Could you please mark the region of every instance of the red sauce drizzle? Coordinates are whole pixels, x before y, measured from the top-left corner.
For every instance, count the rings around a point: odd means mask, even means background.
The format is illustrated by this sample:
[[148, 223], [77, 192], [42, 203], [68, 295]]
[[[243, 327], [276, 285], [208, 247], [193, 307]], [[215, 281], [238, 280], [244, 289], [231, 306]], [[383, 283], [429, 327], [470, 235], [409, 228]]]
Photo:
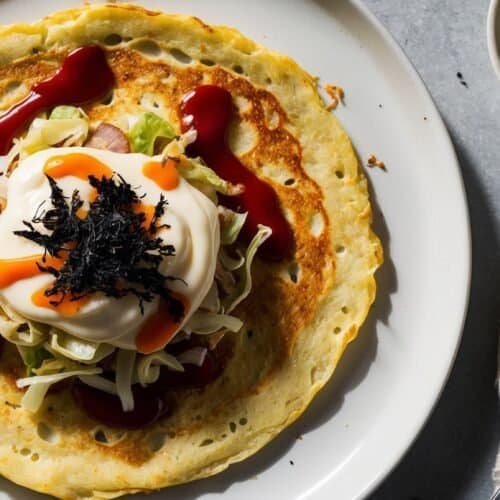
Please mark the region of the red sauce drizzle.
[[58, 105], [67, 105], [80, 106], [105, 97], [114, 85], [115, 79], [112, 71], [107, 62], [104, 50], [97, 46], [87, 46], [72, 51], [64, 61], [61, 68], [50, 78], [34, 86], [27, 97], [0, 116], [0, 155], [7, 154], [12, 145], [13, 139], [22, 132], [39, 113]]
[[[228, 358], [231, 354], [230, 349], [221, 342], [214, 350], [208, 351], [203, 364], [199, 367], [195, 365], [188, 364], [184, 365], [185, 372], [178, 372], [162, 369], [160, 377], [156, 383], [144, 388], [137, 384], [133, 385], [134, 411], [124, 412], [118, 397], [93, 388], [80, 381], [75, 381], [72, 387], [73, 398], [80, 408], [91, 418], [110, 427], [132, 429], [142, 428], [170, 415], [175, 408], [176, 392], [188, 389], [201, 389], [221, 375], [224, 370]], [[193, 339], [175, 345], [171, 352], [175, 354], [199, 344]]]
[[134, 410], [127, 412], [123, 412], [120, 400], [117, 396], [112, 395], [91, 387], [80, 381], [76, 381], [73, 386], [72, 391], [74, 400], [87, 415], [97, 421], [111, 427], [131, 429], [137, 429], [149, 425], [171, 413], [173, 406], [166, 396], [160, 395], [154, 387], [142, 388], [139, 384], [133, 387], [134, 404], [135, 402]]
[[182, 125], [184, 130], [194, 128], [197, 132], [197, 139], [191, 146], [191, 152], [199, 156], [224, 179], [234, 184], [244, 184], [245, 190], [240, 196], [223, 197], [222, 202], [227, 207], [240, 212], [248, 211], [247, 219], [241, 234], [245, 241], [250, 241], [257, 231], [257, 225], [262, 224], [272, 228], [272, 235], [259, 249], [260, 255], [269, 260], [282, 260], [290, 255], [293, 244], [293, 235], [290, 227], [281, 210], [277, 195], [270, 185], [260, 179], [244, 166], [230, 150], [227, 143], [228, 128], [234, 114], [234, 108], [231, 95], [227, 90], [215, 85], [203, 85], [196, 88], [185, 96], [180, 107]]
[[[229, 347], [223, 342], [217, 345], [215, 349], [207, 351], [203, 364], [200, 366], [189, 364], [184, 365], [185, 371], [181, 372], [166, 370], [162, 370], [160, 378], [158, 382], [161, 387], [174, 389], [193, 388], [200, 389], [216, 379], [221, 375], [225, 368], [228, 359], [232, 353]], [[175, 355], [197, 345], [196, 339], [192, 338], [191, 340], [185, 341], [175, 344], [169, 346], [168, 352]]]

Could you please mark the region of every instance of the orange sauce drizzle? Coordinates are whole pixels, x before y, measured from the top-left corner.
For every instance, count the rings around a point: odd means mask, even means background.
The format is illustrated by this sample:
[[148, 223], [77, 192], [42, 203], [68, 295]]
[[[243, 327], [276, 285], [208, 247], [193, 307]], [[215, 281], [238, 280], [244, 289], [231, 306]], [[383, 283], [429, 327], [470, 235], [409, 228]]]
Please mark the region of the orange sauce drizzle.
[[[113, 171], [109, 167], [93, 157], [82, 153], [75, 153], [66, 155], [51, 157], [46, 163], [43, 172], [53, 178], [60, 178], [68, 176], [73, 176], [86, 181], [91, 175], [99, 179], [103, 178], [111, 178]], [[154, 206], [142, 204], [134, 206], [134, 210], [137, 214], [141, 212], [145, 214], [145, 220], [143, 226], [148, 228], [154, 216]], [[77, 213], [78, 218], [85, 218], [88, 212], [82, 207]], [[97, 193], [94, 189], [89, 196], [89, 202], [92, 203], [97, 198]], [[162, 165], [157, 162], [151, 162], [145, 165], [154, 164]], [[174, 164], [175, 175], [177, 175], [174, 161], [168, 160]]]
[[63, 316], [71, 316], [79, 312], [82, 307], [89, 301], [90, 296], [87, 296], [74, 300], [70, 294], [66, 294], [63, 299], [60, 293], [49, 296], [45, 295], [45, 291], [52, 286], [48, 285], [41, 288], [33, 293], [31, 299], [36, 306], [51, 309], [59, 313]]
[[45, 267], [53, 267], [57, 269], [62, 267], [64, 261], [60, 258], [48, 256], [43, 261], [43, 255], [36, 255], [27, 257], [10, 259], [0, 259], [0, 288], [6, 287], [20, 280], [33, 277], [43, 273], [39, 268], [37, 264], [39, 264]]
[[[86, 181], [90, 175], [100, 178], [110, 178], [113, 173], [110, 168], [95, 158], [85, 154], [76, 153], [67, 155], [51, 157], [45, 164], [44, 173], [53, 178], [61, 178], [67, 176], [73, 176]], [[33, 277], [43, 273], [37, 264], [58, 269], [64, 264], [64, 259], [48, 256], [43, 259], [43, 254], [14, 259], [0, 259], [0, 288], [6, 287], [20, 280]], [[143, 352], [152, 352], [156, 350], [155, 346], [166, 343], [176, 330], [176, 324], [169, 315], [166, 307], [160, 307], [159, 311], [148, 320], [139, 334], [137, 342], [142, 346]], [[46, 296], [45, 292], [51, 285], [43, 287], [32, 294], [32, 301], [36, 306], [52, 309], [64, 316], [70, 316], [77, 313], [89, 300], [89, 296], [74, 301], [69, 293], [61, 301], [61, 295]], [[178, 183], [178, 174], [173, 161], [169, 160], [164, 167], [158, 162], [148, 162], [145, 166], [152, 165], [147, 170], [154, 178], [155, 182], [160, 183], [163, 189], [174, 189]], [[143, 226], [148, 229], [154, 217], [155, 206], [139, 203], [133, 208], [136, 213], [144, 213], [145, 217]], [[88, 212], [82, 208], [76, 214], [81, 218], [85, 218]], [[97, 195], [94, 189], [90, 196], [90, 202], [94, 201]], [[187, 299], [179, 296], [179, 301], [181, 299], [187, 308]]]
[[142, 169], [143, 175], [152, 180], [163, 190], [172, 190], [178, 187], [179, 181], [179, 175], [177, 170], [175, 161], [168, 158], [166, 162], [148, 162], [144, 164]]
[[76, 215], [78, 218], [82, 219], [82, 220], [86, 218], [88, 214], [88, 211], [84, 208], [82, 207], [77, 210]]
[[[80, 153], [71, 154], [51, 157], [46, 163], [44, 167], [44, 173], [52, 178], [56, 179], [68, 176], [73, 176], [85, 181], [87, 181], [89, 176], [93, 176], [99, 179], [112, 177], [113, 172], [110, 168], [92, 156]], [[84, 208], [80, 208], [77, 213], [77, 216], [82, 219], [85, 218], [88, 212]], [[98, 194], [94, 188], [89, 196], [89, 202], [94, 202]]]
[[107, 178], [111, 177], [113, 173], [110, 168], [92, 156], [80, 153], [75, 153], [66, 155], [51, 157], [46, 163], [44, 169], [44, 173], [55, 179], [67, 176], [73, 176], [81, 179], [87, 181], [89, 176], [91, 175], [99, 179], [103, 177]]
[[[135, 343], [137, 348], [140, 353], [147, 354], [157, 351], [163, 348], [173, 336], [179, 325], [168, 311], [168, 306], [164, 300], [160, 300], [158, 309], [145, 323], [136, 337]], [[184, 296], [180, 294], [176, 294], [172, 293], [172, 296], [179, 300], [183, 303], [185, 313], [189, 307], [189, 300]]]

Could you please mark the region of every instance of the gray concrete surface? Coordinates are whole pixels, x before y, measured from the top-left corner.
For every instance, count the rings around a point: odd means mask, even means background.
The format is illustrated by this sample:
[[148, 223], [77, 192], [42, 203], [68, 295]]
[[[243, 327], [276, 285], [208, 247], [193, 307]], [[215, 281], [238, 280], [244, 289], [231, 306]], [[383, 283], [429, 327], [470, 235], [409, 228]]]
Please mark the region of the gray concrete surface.
[[485, 27], [489, 0], [364, 0], [369, 7], [386, 26], [403, 48], [427, 85], [447, 125], [460, 161], [467, 192], [473, 236], [473, 270], [471, 299], [462, 343], [454, 369], [438, 404], [423, 431], [404, 459], [371, 498], [371, 500], [476, 500], [489, 499], [492, 492], [491, 473], [500, 439], [500, 422], [495, 389], [497, 334], [499, 330], [500, 298], [500, 81], [496, 80], [488, 58]]

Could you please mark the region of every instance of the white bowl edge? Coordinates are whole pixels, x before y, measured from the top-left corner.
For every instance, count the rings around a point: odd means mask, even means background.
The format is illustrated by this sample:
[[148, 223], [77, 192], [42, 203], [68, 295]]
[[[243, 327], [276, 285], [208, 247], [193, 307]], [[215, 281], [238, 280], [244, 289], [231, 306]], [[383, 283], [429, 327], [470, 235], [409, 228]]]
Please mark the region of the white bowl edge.
[[499, 0], [491, 0], [491, 1], [487, 18], [487, 40], [490, 59], [494, 70], [498, 78], [500, 79], [500, 49], [499, 45], [500, 33], [497, 34], [497, 31], [500, 31], [500, 5]]

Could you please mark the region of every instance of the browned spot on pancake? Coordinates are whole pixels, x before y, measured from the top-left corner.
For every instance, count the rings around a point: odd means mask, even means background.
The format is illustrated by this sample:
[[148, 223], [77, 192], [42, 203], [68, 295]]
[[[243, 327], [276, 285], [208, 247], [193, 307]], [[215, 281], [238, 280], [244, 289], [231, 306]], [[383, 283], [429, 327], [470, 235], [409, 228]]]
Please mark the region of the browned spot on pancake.
[[[47, 78], [52, 75], [59, 66], [59, 57], [53, 57], [49, 54], [45, 54], [43, 58], [38, 55], [34, 55], [12, 65], [0, 67], [0, 99], [8, 92], [13, 83], [21, 84], [24, 86], [26, 94], [34, 84]], [[8, 107], [14, 103], [7, 100], [0, 108], [0, 109]]]
[[199, 18], [195, 16], [192, 16], [192, 19], [198, 23], [205, 29], [209, 32], [212, 33], [214, 30], [211, 26], [205, 23]]
[[106, 446], [94, 440], [94, 429], [105, 427], [94, 421], [78, 410], [73, 401], [70, 389], [55, 395], [48, 395], [42, 409], [39, 413], [39, 418], [56, 430], [77, 449], [85, 450], [98, 448], [123, 461], [135, 465], [139, 465], [149, 459], [153, 453], [143, 442], [145, 430], [128, 432], [125, 438], [114, 446]]
[[[185, 393], [179, 397], [178, 413], [157, 425], [178, 435], [185, 433], [216, 417], [227, 405], [241, 396], [263, 389], [272, 371], [278, 368], [293, 347], [297, 334], [310, 322], [323, 295], [333, 281], [334, 259], [329, 234], [330, 221], [322, 205], [323, 196], [319, 187], [303, 170], [301, 145], [290, 130], [287, 114], [276, 97], [264, 89], [253, 86], [247, 79], [221, 67], [197, 65], [181, 66], [146, 59], [137, 51], [121, 48], [109, 51], [109, 61], [116, 75], [115, 99], [109, 104], [95, 103], [85, 108], [92, 122], [105, 121], [118, 125], [127, 114], [141, 113], [140, 100], [145, 93], [154, 94], [169, 112], [169, 120], [179, 128], [177, 109], [179, 102], [188, 91], [203, 83], [217, 84], [231, 91], [239, 110], [232, 125], [237, 139], [239, 130], [252, 131], [255, 141], [242, 145], [244, 152], [238, 155], [246, 167], [272, 184], [293, 227], [296, 247], [293, 259], [279, 263], [266, 263], [257, 259], [253, 268], [254, 287], [250, 296], [234, 313], [245, 321], [245, 329], [253, 330], [251, 337], [243, 333], [230, 336], [235, 345], [234, 353], [223, 375], [204, 390]], [[96, 424], [74, 406], [69, 395], [65, 392], [49, 397], [42, 418], [82, 448], [104, 448], [89, 436]], [[7, 82], [14, 78], [27, 82], [27, 87], [49, 76], [55, 68], [54, 62], [34, 56], [0, 70], [0, 96]], [[152, 429], [128, 432], [126, 439], [105, 451], [125, 462], [138, 465], [148, 460], [153, 453], [144, 439]], [[310, 223], [314, 216], [323, 220], [323, 230], [313, 234]], [[2, 373], [9, 373], [8, 364], [2, 360]], [[60, 61], [65, 54], [57, 54]]]

